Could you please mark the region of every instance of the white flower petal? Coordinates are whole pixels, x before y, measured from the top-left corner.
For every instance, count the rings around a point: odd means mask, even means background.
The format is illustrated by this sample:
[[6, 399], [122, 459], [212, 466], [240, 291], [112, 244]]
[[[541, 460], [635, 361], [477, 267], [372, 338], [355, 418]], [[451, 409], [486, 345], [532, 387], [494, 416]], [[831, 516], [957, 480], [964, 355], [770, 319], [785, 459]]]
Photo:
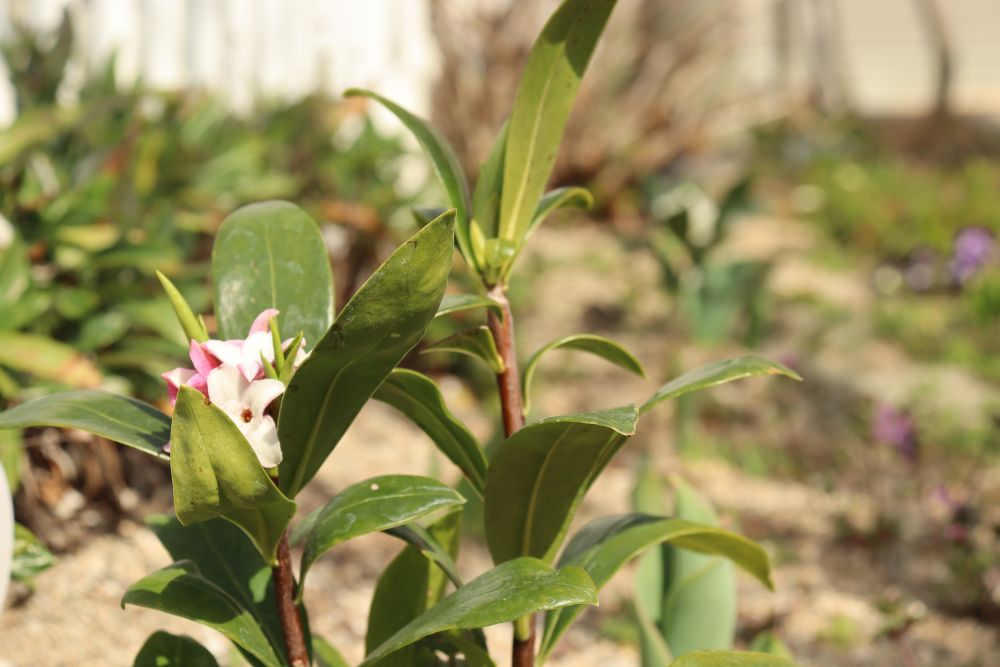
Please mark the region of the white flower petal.
[[285, 386], [282, 382], [272, 379], [260, 379], [250, 383], [248, 388], [244, 392], [241, 401], [243, 405], [248, 407], [255, 417], [264, 415], [264, 412], [269, 404], [284, 392]]
[[211, 354], [223, 364], [227, 364], [233, 366], [239, 366], [242, 360], [241, 348], [242, 346], [242, 341], [225, 341], [212, 339], [207, 341], [203, 344], [203, 348]]
[[259, 332], [250, 334], [241, 347], [241, 361], [240, 368], [247, 380], [253, 380], [263, 373], [263, 367], [261, 360], [262, 356], [273, 364], [275, 358], [273, 340], [269, 333]]
[[207, 377], [208, 394], [209, 400], [227, 412], [233, 412], [233, 405], [238, 406], [242, 404], [242, 396], [249, 384], [242, 375], [238, 369], [230, 365], [223, 364], [212, 371]]
[[247, 428], [241, 428], [262, 466], [266, 468], [277, 466], [281, 462], [282, 457], [276, 424], [269, 415], [259, 419], [255, 419], [243, 426]]

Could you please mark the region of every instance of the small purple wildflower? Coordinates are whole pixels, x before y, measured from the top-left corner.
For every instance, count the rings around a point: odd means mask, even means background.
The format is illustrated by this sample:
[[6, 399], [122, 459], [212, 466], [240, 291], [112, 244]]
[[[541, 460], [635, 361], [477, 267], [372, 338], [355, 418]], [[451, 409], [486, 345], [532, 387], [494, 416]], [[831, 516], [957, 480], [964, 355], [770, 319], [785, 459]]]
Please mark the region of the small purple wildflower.
[[949, 266], [953, 278], [960, 284], [965, 283], [976, 276], [995, 254], [996, 240], [992, 232], [982, 226], [972, 226], [962, 229], [956, 236], [952, 256]]
[[888, 445], [896, 449], [903, 458], [911, 463], [916, 463], [918, 455], [918, 441], [915, 422], [909, 411], [898, 409], [891, 405], [883, 403], [877, 406], [872, 426], [872, 436], [875, 441]]

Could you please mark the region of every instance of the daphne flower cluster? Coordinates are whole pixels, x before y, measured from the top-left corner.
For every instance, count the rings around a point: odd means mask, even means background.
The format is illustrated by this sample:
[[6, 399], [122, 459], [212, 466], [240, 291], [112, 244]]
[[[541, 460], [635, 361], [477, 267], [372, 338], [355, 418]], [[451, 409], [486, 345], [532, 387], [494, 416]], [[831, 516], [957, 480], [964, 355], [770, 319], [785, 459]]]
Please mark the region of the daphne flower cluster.
[[[267, 309], [258, 315], [244, 340], [223, 340], [211, 339], [205, 342], [191, 341], [189, 355], [193, 368], [178, 367], [161, 375], [167, 383], [171, 404], [175, 403], [179, 388], [184, 385], [193, 388], [205, 395], [233, 421], [247, 440], [263, 466], [267, 469], [276, 466], [283, 460], [275, 420], [266, 410], [284, 391], [286, 386], [279, 380], [266, 376], [265, 363], [274, 366], [276, 347], [270, 331], [270, 322], [279, 312], [275, 309]], [[297, 368], [307, 356], [302, 339], [292, 365]], [[286, 352], [292, 340], [282, 342], [282, 351]]]

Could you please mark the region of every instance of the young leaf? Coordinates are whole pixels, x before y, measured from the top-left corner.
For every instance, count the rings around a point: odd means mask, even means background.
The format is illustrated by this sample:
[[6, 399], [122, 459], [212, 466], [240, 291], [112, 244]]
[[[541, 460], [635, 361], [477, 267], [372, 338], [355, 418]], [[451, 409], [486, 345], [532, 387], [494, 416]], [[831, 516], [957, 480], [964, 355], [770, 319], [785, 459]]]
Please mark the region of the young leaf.
[[672, 663], [670, 667], [796, 667], [792, 661], [781, 657], [760, 653], [729, 651], [720, 650], [716, 651], [695, 651], [682, 656]]
[[[727, 649], [731, 647], [735, 638], [737, 614], [737, 594], [735, 574], [732, 562], [719, 557], [682, 548], [683, 544], [671, 544], [661, 550], [664, 578], [660, 626], [664, 639], [675, 655], [682, 655], [695, 650]], [[718, 525], [718, 518], [709, 501], [680, 480], [675, 480], [676, 492], [675, 513], [679, 518], [710, 525]], [[730, 556], [726, 553], [719, 552], [719, 556]], [[734, 557], [735, 564], [742, 565]]]
[[577, 567], [569, 567], [558, 570], [534, 558], [517, 558], [496, 567], [446, 597], [397, 632], [368, 655], [362, 665], [372, 665], [382, 658], [427, 636], [448, 630], [481, 628], [517, 619], [533, 613], [576, 604], [597, 604], [596, 591], [586, 572]]
[[456, 312], [482, 308], [490, 309], [498, 315], [502, 315], [502, 308], [500, 304], [486, 295], [466, 294], [446, 294], [443, 298], [440, 306], [435, 316], [438, 317]]
[[122, 599], [122, 607], [128, 604], [153, 609], [198, 622], [218, 631], [267, 667], [281, 667], [282, 662], [251, 614], [220, 588], [203, 577], [192, 563], [183, 560], [152, 573], [129, 587]]
[[744, 378], [761, 375], [781, 375], [801, 381], [801, 377], [794, 371], [781, 364], [753, 356], [744, 356], [720, 362], [711, 363], [688, 372], [663, 385], [640, 409], [640, 413], [644, 413], [662, 402], [692, 392]]
[[504, 372], [504, 363], [497, 349], [492, 333], [487, 326], [483, 325], [428, 344], [421, 353], [440, 352], [449, 351], [477, 358], [485, 361], [492, 371], [497, 374]]
[[102, 377], [101, 372], [90, 360], [68, 345], [40, 335], [12, 332], [0, 332], [0, 365], [72, 388], [90, 388], [100, 384]]
[[448, 409], [435, 383], [428, 377], [415, 371], [397, 368], [393, 371], [372, 397], [392, 406], [407, 416], [428, 435], [442, 453], [463, 472], [480, 496], [484, 490], [487, 465], [485, 456], [474, 436]]
[[164, 631], [157, 631], [151, 635], [142, 646], [133, 663], [133, 667], [218, 667], [218, 664], [211, 652], [191, 637], [179, 635], [174, 635]]
[[79, 390], [49, 395], [37, 398], [0, 413], [0, 429], [45, 426], [80, 429], [164, 459], [168, 457], [162, 450], [170, 438], [171, 419], [153, 407], [134, 399], [98, 390]]
[[214, 405], [207, 404], [204, 396], [194, 389], [183, 385], [178, 393], [171, 433], [171, 452], [170, 461], [176, 514], [181, 523], [187, 525], [210, 519], [221, 515], [235, 523], [247, 533], [265, 559], [272, 564], [276, 561], [277, 544], [295, 509], [295, 503], [282, 494], [262, 467], [250, 445], [227, 415]]
[[313, 477], [362, 407], [393, 369], [419, 340], [438, 309], [452, 264], [454, 212], [450, 211], [422, 229], [390, 257], [365, 283], [342, 310], [337, 319], [293, 377], [283, 398], [279, 421], [279, 434], [284, 456], [280, 469], [280, 486], [291, 498]]
[[622, 368], [645, 378], [645, 373], [639, 361], [623, 346], [602, 336], [591, 334], [576, 334], [557, 339], [547, 344], [534, 353], [529, 359], [524, 368], [522, 386], [524, 409], [526, 413], [530, 410], [530, 390], [535, 370], [543, 355], [552, 350], [559, 349], [567, 349], [583, 351], [596, 355]]
[[497, 237], [500, 202], [503, 186], [503, 161], [506, 148], [509, 125], [505, 120], [487, 158], [480, 169], [473, 195], [473, 209], [472, 218], [485, 238], [491, 239]]
[[637, 413], [634, 405], [599, 412], [556, 417], [529, 424], [501, 444], [493, 456], [487, 475], [484, 516], [487, 543], [494, 562], [500, 563], [522, 556], [532, 556], [551, 563], [562, 541], [577, 506], [592, 482], [622, 445], [635, 431]]
[[203, 577], [217, 585], [251, 615], [278, 654], [284, 650], [283, 631], [278, 613], [271, 570], [247, 535], [231, 522], [219, 518], [188, 526], [182, 525], [175, 516], [155, 515], [147, 518], [146, 523], [174, 561], [192, 561]]
[[293, 204], [281, 201], [270, 201], [242, 207], [227, 217], [219, 229], [212, 251], [212, 273], [220, 338], [231, 339], [244, 338], [256, 316], [267, 308], [278, 308], [280, 329], [289, 332], [302, 331], [309, 344], [315, 343], [328, 330], [334, 314], [334, 288], [328, 255], [317, 225], [310, 216]]
[[[693, 523], [678, 519], [668, 519], [640, 514], [629, 514], [601, 518], [585, 526], [573, 537], [559, 561], [559, 566], [578, 565], [586, 570], [599, 590], [625, 563], [653, 545], [667, 542], [680, 549], [688, 549], [702, 553], [721, 555], [731, 559], [756, 577], [767, 586], [771, 587], [768, 557], [758, 545], [736, 534], [712, 526]], [[583, 607], [568, 607], [547, 614], [540, 655], [546, 655], [553, 649], [557, 641], [582, 611]], [[718, 618], [708, 615], [708, 619], [716, 623]], [[679, 653], [671, 643], [675, 653]]]
[[562, 187], [551, 191], [542, 196], [537, 205], [533, 218], [526, 235], [528, 236], [554, 211], [561, 208], [572, 207], [587, 209], [593, 207], [593, 197], [587, 189], [580, 187]]
[[499, 237], [520, 243], [526, 235], [545, 185], [551, 172], [573, 102], [594, 48], [615, 4], [615, 0], [565, 0], [548, 21], [529, 54], [516, 95], [510, 120], [503, 169], [503, 190], [501, 199]]
[[323, 554], [336, 545], [361, 535], [381, 531], [410, 522], [438, 510], [463, 504], [466, 500], [451, 487], [430, 478], [406, 475], [391, 475], [372, 478], [348, 487], [329, 502], [317, 517], [305, 541], [301, 565], [301, 577], [303, 581], [311, 565]]
[[441, 133], [426, 121], [414, 115], [393, 102], [371, 91], [360, 89], [350, 89], [344, 92], [345, 97], [360, 96], [367, 97], [378, 102], [391, 112], [413, 133], [430, 160], [435, 173], [448, 195], [452, 206], [457, 210], [456, 232], [459, 248], [468, 263], [475, 269], [474, 257], [471, 252], [468, 224], [469, 201], [468, 184], [460, 163], [453, 150]]
[[180, 292], [168, 278], [158, 270], [156, 276], [168, 298], [187, 339], [202, 342], [208, 341], [209, 337], [201, 321], [197, 318], [189, 305]]

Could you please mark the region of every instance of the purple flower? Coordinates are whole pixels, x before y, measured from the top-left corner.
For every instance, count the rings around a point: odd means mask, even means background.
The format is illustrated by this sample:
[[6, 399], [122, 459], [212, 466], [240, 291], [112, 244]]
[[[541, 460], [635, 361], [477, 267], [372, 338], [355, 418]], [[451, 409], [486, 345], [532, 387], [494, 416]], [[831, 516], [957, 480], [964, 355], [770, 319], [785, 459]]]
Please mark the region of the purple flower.
[[953, 253], [949, 266], [952, 275], [957, 282], [964, 283], [976, 276], [979, 272], [990, 260], [994, 256], [996, 244], [995, 237], [991, 231], [981, 226], [971, 226], [963, 229], [956, 236], [954, 244]]
[[896, 449], [904, 459], [911, 463], [915, 463], [918, 456], [918, 441], [915, 422], [911, 414], [905, 410], [898, 409], [891, 405], [882, 403], [876, 409], [872, 427], [872, 436], [875, 441], [888, 445]]

